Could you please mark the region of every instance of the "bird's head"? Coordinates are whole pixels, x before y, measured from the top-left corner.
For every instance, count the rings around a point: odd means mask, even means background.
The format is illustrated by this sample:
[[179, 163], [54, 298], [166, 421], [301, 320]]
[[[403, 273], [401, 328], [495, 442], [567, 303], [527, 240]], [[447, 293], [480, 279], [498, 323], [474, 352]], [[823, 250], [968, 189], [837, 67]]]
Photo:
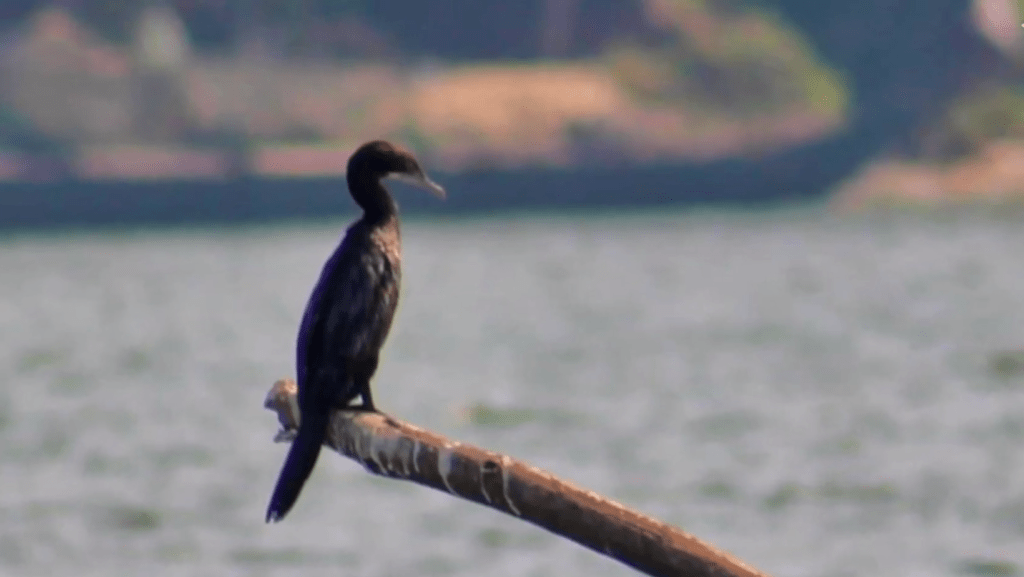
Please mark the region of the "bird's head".
[[348, 164], [348, 169], [349, 178], [367, 178], [377, 181], [388, 178], [402, 181], [414, 186], [425, 189], [441, 199], [445, 199], [445, 191], [441, 186], [429, 179], [413, 155], [404, 149], [382, 140], [375, 140], [362, 145], [351, 157]]

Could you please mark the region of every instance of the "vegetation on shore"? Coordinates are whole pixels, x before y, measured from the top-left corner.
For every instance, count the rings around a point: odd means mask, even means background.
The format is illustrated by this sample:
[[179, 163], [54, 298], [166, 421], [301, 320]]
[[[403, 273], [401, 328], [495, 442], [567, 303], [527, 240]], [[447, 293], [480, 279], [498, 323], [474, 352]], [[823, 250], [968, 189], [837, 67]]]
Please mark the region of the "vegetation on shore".
[[[785, 2], [718, 0], [537, 0], [499, 8], [509, 24], [492, 17], [485, 32], [474, 31], [431, 50], [396, 17], [388, 16], [396, 30], [380, 28], [381, 10], [404, 1], [335, 3], [312, 0], [296, 3], [303, 11], [277, 15], [270, 0], [245, 0], [252, 13], [237, 22], [225, 22], [219, 3], [204, 1], [114, 4], [86, 3], [75, 13], [28, 0], [30, 8], [9, 32], [0, 63], [0, 178], [17, 174], [18, 157], [41, 154], [66, 159], [68, 170], [81, 176], [159, 177], [164, 167], [199, 174], [238, 170], [236, 158], [245, 158], [245, 170], [275, 173], [336, 173], [349, 149], [371, 136], [406, 141], [434, 165], [451, 170], [545, 165], [574, 166], [653, 162], [697, 162], [732, 156], [761, 156], [827, 136], [850, 124], [859, 90], [786, 16]], [[920, 200], [1014, 196], [1024, 189], [1012, 166], [1024, 146], [1024, 90], [1018, 70], [960, 90], [960, 97], [843, 186], [846, 203], [893, 197]], [[487, 35], [536, 33], [522, 28], [528, 10], [541, 10], [536, 46], [509, 45], [508, 54], [495, 58]], [[1024, 0], [973, 0], [976, 5], [1024, 9]], [[564, 11], [587, 4], [587, 18]], [[427, 4], [405, 3], [422, 12]]]
[[173, 12], [140, 13], [138, 41], [120, 33], [120, 45], [58, 9], [43, 9], [24, 22], [21, 38], [1, 68], [5, 88], [0, 95], [0, 142], [8, 148], [47, 149], [142, 146], [197, 147], [300, 145], [346, 149], [369, 136], [402, 139], [449, 169], [540, 164], [566, 165], [711, 158], [754, 152], [813, 138], [842, 125], [848, 98], [841, 77], [821, 62], [796, 30], [763, 10], [723, 8], [727, 3], [690, 0], [650, 0], [650, 26], [660, 31], [656, 40], [624, 37], [591, 56], [523, 61], [450, 62], [403, 58], [337, 59], [277, 57], [260, 48], [228, 56], [193, 50]]

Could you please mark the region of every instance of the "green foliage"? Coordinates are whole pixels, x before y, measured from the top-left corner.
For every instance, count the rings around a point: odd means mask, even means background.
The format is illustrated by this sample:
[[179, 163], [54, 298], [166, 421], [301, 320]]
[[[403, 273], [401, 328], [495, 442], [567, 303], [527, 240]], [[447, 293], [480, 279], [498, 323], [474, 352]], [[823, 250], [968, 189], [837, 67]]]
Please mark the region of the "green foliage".
[[962, 134], [969, 142], [980, 142], [991, 138], [1024, 137], [1024, 87], [1017, 85], [988, 87], [961, 99], [951, 107], [946, 119], [950, 130]]
[[942, 114], [931, 120], [902, 151], [907, 158], [941, 162], [953, 162], [977, 152], [987, 143], [995, 139], [1024, 139], [1024, 85], [988, 84], [959, 98]]
[[620, 80], [641, 99], [665, 103], [683, 101], [720, 113], [750, 115], [787, 111], [802, 108], [821, 113], [840, 115], [845, 112], [849, 100], [848, 89], [842, 76], [821, 61], [805, 38], [793, 27], [773, 13], [756, 7], [739, 7], [721, 0], [672, 0], [664, 4], [667, 9], [663, 19], [672, 27], [672, 41], [660, 46], [619, 45], [608, 51], [607, 59]]

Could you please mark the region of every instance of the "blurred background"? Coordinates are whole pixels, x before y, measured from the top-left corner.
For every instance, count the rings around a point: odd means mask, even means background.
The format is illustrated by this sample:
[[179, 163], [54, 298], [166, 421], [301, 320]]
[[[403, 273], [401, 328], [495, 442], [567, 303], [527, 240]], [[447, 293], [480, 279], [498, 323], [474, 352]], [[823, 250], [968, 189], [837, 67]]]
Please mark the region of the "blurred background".
[[1013, 0], [523, 0], [500, 3], [475, 0], [4, 0], [0, 8], [0, 378], [0, 573], [23, 575], [629, 575], [629, 569], [518, 521], [416, 486], [371, 477], [347, 460], [325, 454], [293, 513], [277, 527], [261, 520], [287, 447], [270, 443], [278, 425], [261, 401], [275, 379], [293, 374], [293, 343], [300, 313], [320, 268], [355, 212], [343, 185], [349, 152], [366, 140], [385, 137], [410, 147], [450, 195], [445, 204], [395, 186], [406, 220], [403, 302], [375, 383], [375, 399], [387, 412], [459, 439], [514, 455], [710, 540], [771, 574], [794, 576], [929, 575], [1024, 576], [1024, 259], [1024, 195], [1024, 3]]

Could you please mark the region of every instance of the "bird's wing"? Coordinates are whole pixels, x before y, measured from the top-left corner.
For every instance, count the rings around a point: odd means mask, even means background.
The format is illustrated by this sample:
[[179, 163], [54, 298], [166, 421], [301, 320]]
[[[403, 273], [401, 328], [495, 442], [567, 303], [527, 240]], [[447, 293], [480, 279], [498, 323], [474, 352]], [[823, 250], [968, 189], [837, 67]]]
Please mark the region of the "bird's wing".
[[360, 250], [343, 244], [327, 263], [311, 298], [303, 322], [304, 335], [300, 335], [299, 361], [304, 373], [310, 378], [319, 378], [331, 373], [332, 377], [340, 376], [347, 360], [376, 352], [389, 329], [398, 295], [398, 272], [382, 254], [373, 250]]

